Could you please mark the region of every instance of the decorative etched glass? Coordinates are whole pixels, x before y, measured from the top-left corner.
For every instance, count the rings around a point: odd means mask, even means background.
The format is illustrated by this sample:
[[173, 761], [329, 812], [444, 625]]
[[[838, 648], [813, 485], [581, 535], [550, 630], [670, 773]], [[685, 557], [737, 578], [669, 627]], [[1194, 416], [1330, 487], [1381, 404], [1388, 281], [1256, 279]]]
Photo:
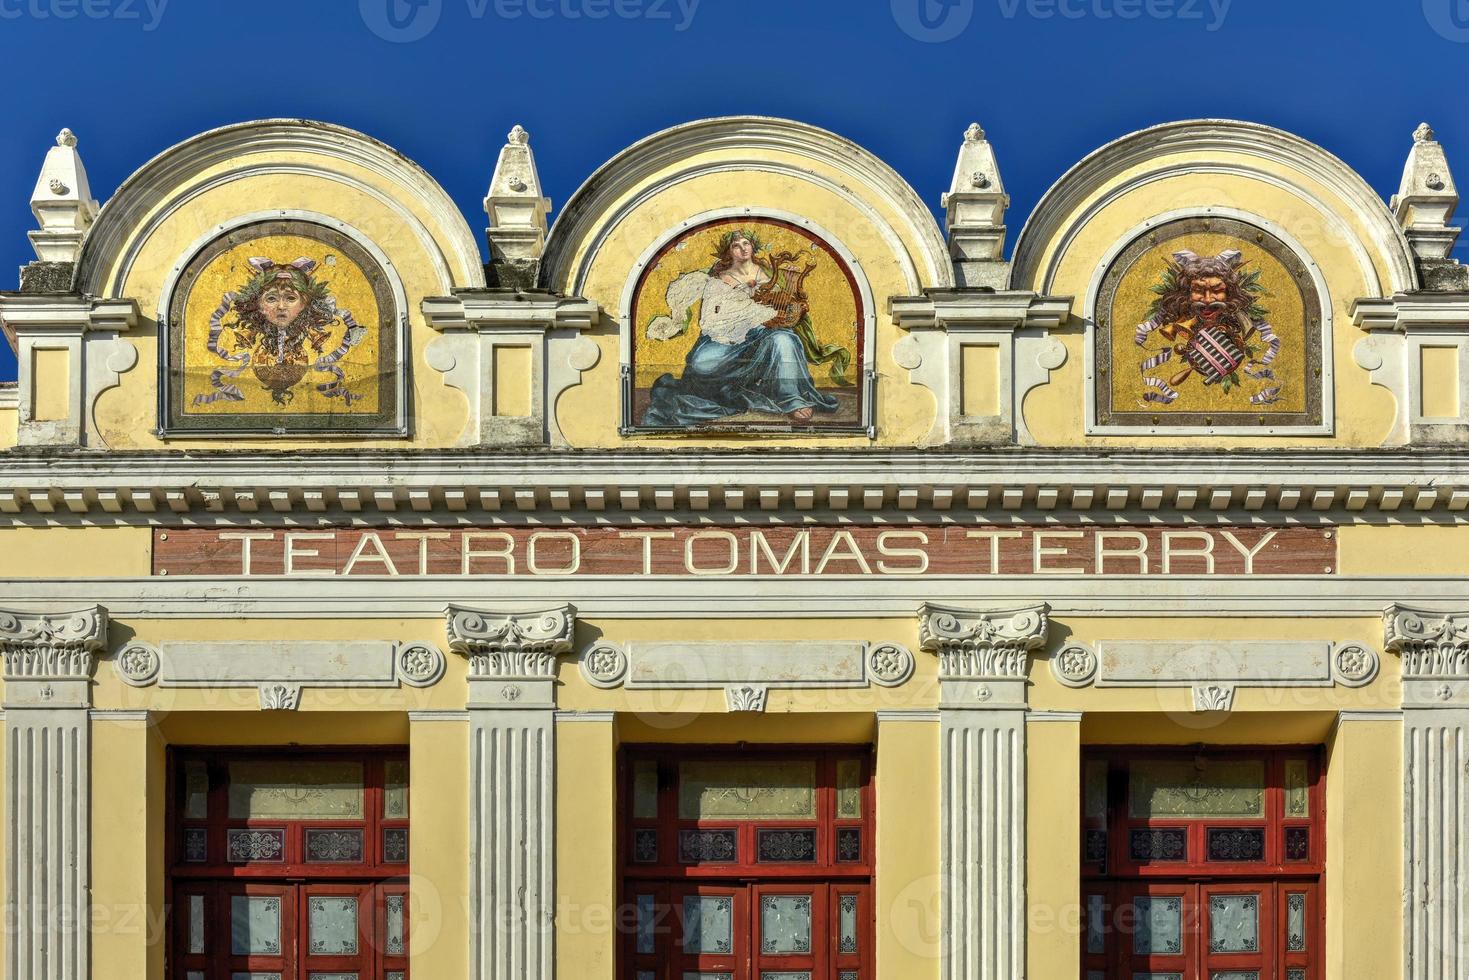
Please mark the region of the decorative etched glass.
[[858, 971], [841, 971], [838, 975], [838, 980], [859, 980], [859, 975]]
[[401, 894], [385, 896], [386, 933], [384, 949], [388, 955], [401, 956], [406, 954], [406, 935], [405, 924], [406, 896]]
[[649, 864], [656, 864], [659, 856], [659, 838], [658, 831], [649, 829], [636, 829], [633, 834], [633, 853], [632, 858], [634, 863]]
[[205, 950], [205, 901], [204, 896], [195, 894], [188, 897], [189, 916], [188, 921], [188, 950], [190, 954], [203, 954]]
[[356, 973], [332, 972], [334, 973], [311, 972], [307, 980], [358, 980], [359, 975]]
[[1133, 980], [1184, 980], [1183, 974], [1179, 973], [1134, 973], [1132, 976]]
[[183, 841], [184, 861], [192, 863], [203, 863], [208, 861], [208, 831], [203, 828], [186, 828], [183, 834]]
[[231, 980], [282, 980], [280, 973], [248, 972], [233, 972], [231, 975]]
[[280, 863], [284, 861], [285, 829], [232, 829], [227, 832], [227, 852], [228, 860], [233, 863], [261, 862]]
[[1130, 770], [1130, 811], [1133, 818], [1161, 818], [1174, 817], [1195, 818], [1222, 817], [1246, 819], [1264, 817], [1265, 767], [1263, 761], [1212, 761], [1202, 766], [1190, 761], [1177, 760], [1135, 761]]
[[1310, 860], [1310, 827], [1287, 827], [1284, 832], [1284, 842], [1285, 860], [1294, 862]]
[[812, 829], [788, 830], [762, 830], [757, 833], [757, 861], [764, 863], [813, 863], [816, 859], [816, 831]]
[[1140, 862], [1177, 862], [1186, 860], [1187, 852], [1187, 832], [1181, 828], [1143, 828], [1130, 831], [1129, 850], [1132, 860]]
[[837, 857], [838, 862], [847, 863], [853, 863], [861, 861], [862, 855], [862, 832], [860, 828], [849, 827], [847, 828], [838, 828], [836, 835]]
[[385, 974], [385, 980], [405, 980], [406, 976], [405, 972], [401, 971], [387, 971]]
[[1084, 815], [1087, 819], [1100, 821], [1107, 819], [1107, 801], [1108, 763], [1104, 760], [1091, 760], [1085, 763], [1084, 780]]
[[812, 898], [808, 895], [766, 895], [761, 897], [760, 918], [761, 940], [761, 953], [769, 955], [794, 954], [805, 954], [811, 952], [812, 914]]
[[1287, 980], [1307, 980], [1307, 971], [1304, 969], [1291, 969], [1287, 971]]
[[655, 895], [637, 895], [636, 900], [636, 953], [641, 954], [652, 954], [656, 952], [655, 939]]
[[1104, 971], [1088, 970], [1086, 974], [1086, 980], [1107, 980]]
[[1105, 934], [1106, 900], [1104, 895], [1088, 895], [1087, 900], [1086, 945], [1088, 954], [1105, 954]]
[[409, 828], [385, 828], [383, 832], [383, 862], [397, 864], [407, 863], [409, 855]]
[[685, 971], [682, 975], [683, 980], [734, 980], [733, 974], [729, 973], [697, 972]]
[[1293, 952], [1305, 951], [1307, 947], [1306, 895], [1301, 893], [1292, 893], [1287, 895], [1287, 926], [1286, 930], [1287, 950]]
[[1133, 952], [1139, 955], [1166, 954], [1178, 954], [1182, 948], [1181, 928], [1182, 899], [1177, 897], [1139, 897], [1134, 899], [1135, 929], [1133, 940]]
[[1306, 760], [1287, 760], [1285, 764], [1285, 816], [1289, 819], [1307, 818], [1309, 814], [1309, 767]]
[[858, 907], [858, 896], [853, 894], [839, 896], [839, 912], [838, 951], [843, 954], [857, 953], [859, 948], [857, 919]]
[[861, 788], [862, 762], [856, 758], [837, 762], [837, 819], [861, 819]]
[[729, 819], [752, 820], [816, 819], [816, 764], [812, 761], [776, 762], [681, 762], [679, 769], [679, 817], [686, 820], [718, 820]]
[[1260, 980], [1260, 973], [1257, 971], [1247, 971], [1234, 970], [1230, 971], [1216, 972], [1211, 974], [1211, 980]]
[[334, 820], [362, 820], [364, 815], [363, 766], [356, 762], [286, 761], [238, 761], [229, 763], [229, 815], [231, 819], [293, 820], [298, 819]]
[[1210, 933], [1210, 951], [1216, 953], [1251, 953], [1259, 951], [1259, 900], [1257, 895], [1211, 895], [1209, 905]]
[[187, 819], [208, 819], [208, 795], [209, 783], [206, 763], [202, 761], [189, 761], [184, 763], [185, 801], [183, 816]]
[[654, 971], [639, 970], [636, 974], [636, 980], [657, 980]]
[[204, 971], [195, 971], [191, 970], [186, 972], [186, 980], [206, 980]]
[[355, 955], [358, 951], [358, 904], [356, 898], [348, 896], [315, 896], [308, 899], [308, 921], [310, 952], [314, 955]]
[[1263, 828], [1209, 828], [1206, 835], [1208, 860], [1219, 862], [1259, 862], [1264, 860], [1265, 842], [1265, 832]]
[[384, 767], [384, 818], [390, 820], [405, 820], [409, 818], [408, 794], [409, 790], [408, 775], [408, 764], [406, 760], [388, 760]]
[[683, 901], [684, 915], [684, 929], [683, 946], [685, 954], [726, 954], [732, 951], [733, 931], [733, 898], [728, 896], [686, 896]]
[[762, 980], [812, 980], [812, 974], [807, 971], [763, 971], [760, 975]]
[[1090, 863], [1105, 863], [1107, 857], [1108, 841], [1107, 831], [1091, 829], [1084, 832], [1084, 860]]
[[356, 829], [338, 831], [334, 830], [308, 829], [305, 833], [305, 843], [306, 859], [311, 862], [328, 863], [359, 863], [363, 860], [364, 840], [364, 831]]
[[281, 951], [281, 899], [277, 896], [256, 896], [234, 895], [231, 899], [231, 955], [243, 956], [254, 955], [278, 955]]
[[732, 829], [727, 830], [685, 830], [679, 832], [679, 858], [682, 863], [692, 864], [703, 863], [729, 863], [735, 861], [737, 848], [737, 833]]
[[633, 772], [633, 819], [656, 819], [658, 815], [658, 763], [653, 760], [639, 760], [634, 763]]

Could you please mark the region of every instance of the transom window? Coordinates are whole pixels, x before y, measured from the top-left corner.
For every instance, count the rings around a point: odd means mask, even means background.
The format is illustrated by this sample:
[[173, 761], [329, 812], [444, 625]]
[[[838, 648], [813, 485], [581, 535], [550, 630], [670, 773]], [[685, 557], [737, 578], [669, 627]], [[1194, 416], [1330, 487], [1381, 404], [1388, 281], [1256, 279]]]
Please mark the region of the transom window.
[[1318, 980], [1322, 945], [1323, 793], [1317, 748], [1268, 750], [1116, 750], [1091, 754], [1083, 761], [1083, 857], [1086, 928], [1083, 950], [1083, 980]]
[[622, 977], [638, 980], [871, 980], [871, 846], [870, 753], [848, 750], [775, 751], [637, 750], [623, 756], [621, 848], [627, 925], [622, 942]]
[[400, 750], [273, 754], [246, 751], [178, 750], [172, 756], [168, 855], [173, 943], [170, 976], [184, 980], [406, 980], [410, 915], [408, 886], [408, 763]]

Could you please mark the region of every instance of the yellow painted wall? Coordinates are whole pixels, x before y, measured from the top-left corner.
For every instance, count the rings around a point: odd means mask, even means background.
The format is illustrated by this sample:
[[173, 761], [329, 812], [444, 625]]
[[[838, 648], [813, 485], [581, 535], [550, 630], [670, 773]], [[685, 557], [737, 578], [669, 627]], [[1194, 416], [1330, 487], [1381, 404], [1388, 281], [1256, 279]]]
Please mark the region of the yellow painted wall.
[[616, 760], [617, 750], [615, 725], [610, 721], [559, 722], [556, 726], [557, 773], [556, 778], [556, 875], [557, 903], [555, 952], [558, 975], [612, 980], [618, 952], [618, 877], [616, 863]]
[[1027, 834], [1028, 970], [1031, 977], [1072, 976], [1080, 961], [1082, 929], [1080, 842], [1081, 828], [1081, 726], [1079, 721], [1032, 721], [1026, 725], [1027, 749]]
[[877, 856], [874, 891], [876, 930], [877, 977], [932, 980], [940, 976], [942, 914], [940, 864], [940, 727], [938, 721], [884, 721], [879, 724], [875, 775]]
[[[65, 578], [145, 576], [151, 573], [152, 531], [146, 527], [107, 527], [57, 526], [53, 527], [10, 527], [5, 530], [4, 546], [0, 548], [0, 578]], [[85, 605], [85, 599], [78, 601], [78, 605]]]
[[0, 451], [15, 447], [18, 442], [18, 428], [19, 416], [18, 409], [12, 406], [0, 407]]
[[470, 852], [468, 725], [466, 721], [414, 721], [410, 727], [410, 867], [413, 874], [410, 889], [410, 974], [421, 977], [468, 977], [471, 925], [469, 898], [469, 857]]

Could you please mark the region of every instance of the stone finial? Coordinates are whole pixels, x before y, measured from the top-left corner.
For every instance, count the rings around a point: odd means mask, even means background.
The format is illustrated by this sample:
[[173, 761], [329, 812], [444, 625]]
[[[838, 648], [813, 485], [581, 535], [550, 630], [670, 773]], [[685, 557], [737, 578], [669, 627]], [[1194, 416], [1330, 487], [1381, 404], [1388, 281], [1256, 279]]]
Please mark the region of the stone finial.
[[491, 255], [491, 264], [499, 284], [529, 289], [535, 285], [544, 246], [551, 201], [543, 195], [527, 131], [517, 124], [507, 136], [507, 142], [501, 150], [484, 204], [489, 221], [487, 234]]
[[100, 207], [91, 196], [86, 172], [77, 149], [77, 139], [70, 129], [63, 129], [56, 138], [54, 146], [48, 150], [31, 198], [31, 208], [40, 228], [28, 234], [39, 261], [44, 262], [75, 262], [84, 238]]
[[1448, 259], [1462, 229], [1448, 225], [1459, 202], [1454, 180], [1442, 146], [1436, 139], [1433, 129], [1425, 122], [1414, 131], [1412, 147], [1406, 163], [1399, 191], [1392, 199], [1391, 206], [1418, 260], [1442, 261]]
[[1005, 237], [1005, 216], [1009, 201], [1004, 189], [993, 149], [979, 123], [973, 123], [965, 131], [949, 191], [943, 197], [951, 255], [954, 261], [957, 283], [962, 286], [980, 286], [995, 289], [1008, 288], [1009, 267], [1003, 260]]

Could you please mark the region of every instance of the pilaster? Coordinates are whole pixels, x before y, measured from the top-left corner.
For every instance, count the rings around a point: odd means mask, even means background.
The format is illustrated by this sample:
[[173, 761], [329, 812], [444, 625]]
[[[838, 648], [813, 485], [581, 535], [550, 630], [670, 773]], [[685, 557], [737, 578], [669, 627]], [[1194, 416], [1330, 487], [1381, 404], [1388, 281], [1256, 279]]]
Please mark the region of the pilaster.
[[1402, 656], [1404, 752], [1404, 920], [1406, 980], [1458, 980], [1469, 972], [1469, 795], [1469, 611], [1449, 613], [1431, 612], [1393, 605], [1384, 614], [1387, 649]]
[[90, 975], [88, 917], [90, 886], [90, 678], [96, 657], [105, 644], [108, 614], [99, 606], [67, 613], [37, 614], [0, 610], [0, 655], [4, 659], [6, 758], [5, 807], [6, 829], [6, 903], [9, 916], [5, 980], [82, 980]]
[[942, 802], [942, 977], [946, 980], [1019, 980], [1026, 976], [1027, 930], [1025, 873], [1027, 776], [1026, 755], [1027, 678], [1030, 655], [1045, 645], [1049, 609], [1044, 605], [998, 610], [961, 610], [925, 604], [921, 612], [920, 633], [922, 648], [939, 656]]
[[492, 612], [450, 606], [446, 612], [450, 649], [469, 658], [468, 692], [470, 785], [470, 897], [473, 944], [470, 959], [472, 980], [551, 980], [554, 976], [555, 874], [555, 678], [557, 658], [571, 650], [576, 614], [570, 605], [535, 613]]

